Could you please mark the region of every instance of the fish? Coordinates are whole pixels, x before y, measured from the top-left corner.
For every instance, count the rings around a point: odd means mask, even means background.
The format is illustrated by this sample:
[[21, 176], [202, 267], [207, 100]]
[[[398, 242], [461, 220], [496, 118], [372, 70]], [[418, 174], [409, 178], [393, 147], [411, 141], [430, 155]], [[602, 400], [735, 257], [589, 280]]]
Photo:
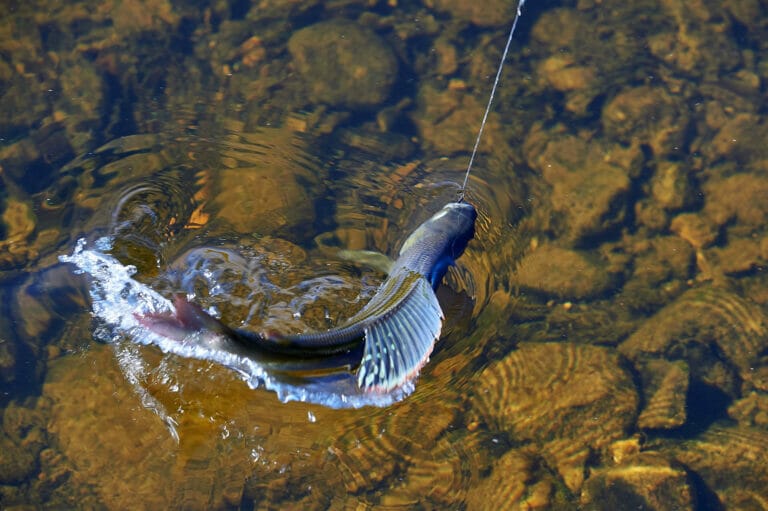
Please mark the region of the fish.
[[156, 334], [175, 340], [255, 360], [269, 372], [293, 379], [329, 376], [344, 371], [355, 376], [358, 387], [365, 392], [387, 393], [401, 387], [416, 377], [428, 360], [441, 333], [444, 317], [436, 293], [446, 272], [464, 252], [475, 233], [476, 208], [462, 199], [455, 202], [450, 202], [421, 224], [407, 237], [394, 261], [381, 254], [372, 257], [372, 252], [364, 252], [378, 267], [386, 269], [388, 275], [366, 305], [341, 325], [326, 331], [286, 334], [273, 331], [257, 332], [229, 327], [182, 296], [176, 296], [174, 302], [175, 313], [164, 313], [137, 315], [138, 322]]

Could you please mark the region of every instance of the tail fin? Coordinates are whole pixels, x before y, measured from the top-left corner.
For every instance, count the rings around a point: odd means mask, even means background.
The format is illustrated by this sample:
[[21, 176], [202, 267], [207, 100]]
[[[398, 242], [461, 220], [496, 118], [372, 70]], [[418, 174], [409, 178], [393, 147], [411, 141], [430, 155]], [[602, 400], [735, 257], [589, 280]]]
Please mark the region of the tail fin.
[[141, 315], [135, 316], [141, 325], [155, 333], [174, 340], [181, 341], [193, 333], [205, 330], [219, 334], [232, 335], [232, 330], [217, 319], [205, 312], [199, 306], [188, 301], [181, 295], [175, 295], [174, 300], [175, 313], [164, 313]]

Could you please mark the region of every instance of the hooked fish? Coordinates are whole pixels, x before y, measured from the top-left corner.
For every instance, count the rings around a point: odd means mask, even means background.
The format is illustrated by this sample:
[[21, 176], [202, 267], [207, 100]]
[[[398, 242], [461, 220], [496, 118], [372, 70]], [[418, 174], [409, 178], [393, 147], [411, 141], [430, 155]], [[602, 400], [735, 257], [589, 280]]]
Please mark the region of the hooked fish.
[[161, 335], [187, 343], [197, 343], [205, 349], [217, 349], [238, 357], [251, 357], [271, 371], [294, 377], [321, 376], [344, 370], [356, 372], [357, 384], [365, 392], [388, 392], [402, 386], [412, 379], [426, 362], [441, 332], [444, 317], [435, 293], [448, 268], [461, 256], [473, 236], [477, 211], [463, 199], [470, 174], [501, 74], [525, 1], [518, 0], [517, 9], [498, 68], [457, 201], [449, 203], [417, 228], [405, 241], [396, 260], [386, 264], [388, 276], [368, 303], [342, 326], [323, 332], [284, 335], [277, 332], [254, 333], [229, 327], [179, 296], [175, 301], [176, 315], [160, 314], [139, 316], [138, 320], [149, 329]]
[[175, 299], [176, 313], [138, 316], [138, 320], [153, 332], [181, 342], [196, 343], [208, 349], [215, 349], [241, 357], [250, 357], [272, 372], [295, 378], [327, 375], [344, 370], [355, 372], [358, 386], [365, 392], [388, 392], [401, 386], [412, 379], [426, 362], [441, 332], [444, 317], [435, 292], [447, 270], [459, 258], [474, 235], [474, 227], [477, 214], [473, 205], [460, 200], [448, 204], [414, 230], [403, 244], [396, 260], [387, 262], [388, 276], [365, 306], [342, 325], [327, 331], [286, 335], [271, 331], [258, 333], [229, 327], [182, 297]]

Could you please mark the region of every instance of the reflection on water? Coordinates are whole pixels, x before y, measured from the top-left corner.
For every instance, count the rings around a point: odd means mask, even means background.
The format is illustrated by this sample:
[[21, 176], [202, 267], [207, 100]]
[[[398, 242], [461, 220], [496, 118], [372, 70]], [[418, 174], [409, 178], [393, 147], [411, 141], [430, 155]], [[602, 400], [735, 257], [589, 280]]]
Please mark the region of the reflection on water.
[[186, 293], [235, 326], [293, 331], [329, 329], [361, 309], [385, 276], [377, 270], [336, 257], [340, 250], [375, 250], [395, 255], [406, 235], [456, 194], [514, 6], [507, 1], [410, 3], [376, 2], [222, 2], [211, 4], [124, 0], [92, 9], [82, 2], [9, 4], [0, 18], [0, 393], [0, 507], [243, 509], [267, 508], [606, 509], [765, 509], [768, 435], [767, 196], [765, 98], [766, 7], [760, 3], [598, 2], [527, 4], [467, 194], [479, 212], [476, 236], [438, 293], [447, 318], [442, 337], [411, 394], [351, 410], [326, 407], [370, 404], [342, 387], [278, 381], [243, 360], [223, 360], [239, 373], [166, 343], [138, 328], [133, 311], [166, 310], [174, 293]]

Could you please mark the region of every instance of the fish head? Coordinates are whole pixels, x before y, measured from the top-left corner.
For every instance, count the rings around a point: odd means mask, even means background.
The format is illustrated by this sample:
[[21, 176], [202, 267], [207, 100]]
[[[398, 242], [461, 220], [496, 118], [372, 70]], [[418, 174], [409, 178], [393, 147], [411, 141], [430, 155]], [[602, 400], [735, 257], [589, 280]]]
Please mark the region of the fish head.
[[429, 220], [431, 228], [448, 234], [451, 241], [447, 256], [448, 254], [454, 260], [461, 256], [470, 240], [474, 237], [477, 212], [474, 206], [467, 202], [451, 202], [446, 205]]
[[474, 226], [477, 215], [475, 208], [468, 202], [450, 202], [418, 227], [408, 238], [404, 243], [400, 251], [401, 256], [418, 246], [428, 247], [432, 250], [437, 250], [445, 257], [453, 261], [461, 256], [468, 243], [474, 236]]

